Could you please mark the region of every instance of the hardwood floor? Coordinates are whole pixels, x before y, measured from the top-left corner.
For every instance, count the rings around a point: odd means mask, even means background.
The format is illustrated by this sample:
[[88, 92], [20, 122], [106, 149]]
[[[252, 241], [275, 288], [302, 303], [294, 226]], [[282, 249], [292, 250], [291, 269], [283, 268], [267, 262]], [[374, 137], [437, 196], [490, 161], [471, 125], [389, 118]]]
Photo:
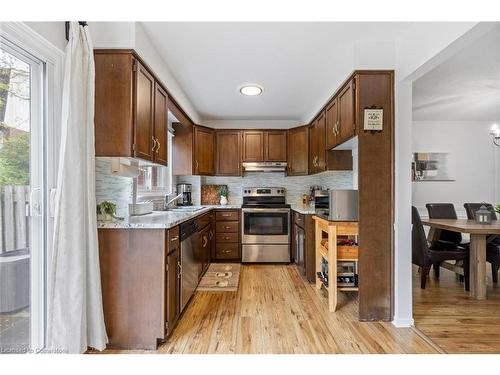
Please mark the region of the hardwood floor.
[[447, 353], [500, 353], [500, 284], [492, 284], [490, 267], [488, 263], [487, 300], [476, 300], [469, 297], [468, 293], [464, 292], [463, 285], [456, 280], [455, 274], [442, 268], [440, 278], [436, 279], [432, 270], [425, 290], [420, 289], [420, 277], [415, 266], [413, 272], [413, 307], [415, 324], [417, 328]]
[[328, 313], [327, 299], [310, 284], [303, 279], [294, 265], [244, 265], [241, 269], [241, 278], [238, 292], [197, 292], [169, 340], [158, 349], [158, 353], [335, 353], [433, 353], [437, 351], [412, 329], [397, 329], [390, 323], [362, 323], [357, 320], [358, 305], [355, 296], [342, 294], [339, 299], [339, 310], [335, 313]]

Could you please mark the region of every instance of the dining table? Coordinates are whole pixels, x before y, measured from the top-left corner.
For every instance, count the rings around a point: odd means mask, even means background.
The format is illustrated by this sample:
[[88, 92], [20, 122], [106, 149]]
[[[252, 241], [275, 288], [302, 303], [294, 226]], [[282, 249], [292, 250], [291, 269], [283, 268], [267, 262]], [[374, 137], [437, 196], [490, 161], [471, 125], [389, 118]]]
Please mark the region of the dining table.
[[423, 219], [422, 224], [430, 227], [428, 239], [432, 244], [438, 241], [442, 230], [445, 230], [462, 233], [466, 233], [470, 235], [470, 296], [475, 299], [482, 300], [487, 298], [486, 263], [487, 240], [490, 235], [500, 235], [500, 220], [493, 220], [491, 224], [481, 224], [477, 223], [473, 220], [461, 219]]

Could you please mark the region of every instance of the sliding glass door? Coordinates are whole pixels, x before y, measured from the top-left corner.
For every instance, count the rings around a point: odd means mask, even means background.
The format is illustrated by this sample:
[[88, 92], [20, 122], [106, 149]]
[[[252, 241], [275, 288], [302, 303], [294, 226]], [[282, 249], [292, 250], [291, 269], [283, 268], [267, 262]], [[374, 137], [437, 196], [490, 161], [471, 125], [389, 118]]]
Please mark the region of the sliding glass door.
[[0, 36], [0, 353], [20, 353], [43, 348], [44, 342], [45, 303], [46, 225], [46, 193], [45, 168], [46, 162], [44, 106], [44, 64], [18, 46]]

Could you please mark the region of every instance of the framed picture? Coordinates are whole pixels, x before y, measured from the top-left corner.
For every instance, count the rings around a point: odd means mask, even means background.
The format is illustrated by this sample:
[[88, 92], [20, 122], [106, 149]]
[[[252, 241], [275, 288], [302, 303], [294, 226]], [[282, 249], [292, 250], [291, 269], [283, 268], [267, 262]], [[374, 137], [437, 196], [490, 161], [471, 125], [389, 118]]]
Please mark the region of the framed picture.
[[377, 109], [369, 108], [364, 110], [364, 130], [367, 131], [382, 131], [383, 129], [383, 109]]

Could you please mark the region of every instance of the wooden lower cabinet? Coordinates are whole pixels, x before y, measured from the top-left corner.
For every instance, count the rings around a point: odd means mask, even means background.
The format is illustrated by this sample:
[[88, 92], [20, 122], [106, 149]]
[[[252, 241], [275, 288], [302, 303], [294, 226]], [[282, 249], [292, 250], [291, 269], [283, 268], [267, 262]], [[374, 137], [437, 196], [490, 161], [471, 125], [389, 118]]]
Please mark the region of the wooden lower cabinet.
[[161, 229], [113, 229], [98, 229], [102, 294], [105, 323], [109, 341], [108, 347], [120, 349], [156, 349], [157, 341], [165, 339], [166, 305], [167, 265], [166, 231]]
[[180, 308], [180, 279], [181, 275], [180, 264], [180, 248], [176, 248], [167, 255], [167, 282], [165, 290], [166, 294], [166, 304], [167, 306], [165, 327], [166, 335], [164, 336], [169, 336], [173, 331], [181, 313]]
[[315, 232], [314, 223], [312, 218], [313, 214], [302, 214], [296, 211], [292, 211], [292, 236], [291, 238], [292, 256], [300, 271], [307, 279], [310, 282], [315, 282]]
[[241, 261], [240, 227], [240, 210], [234, 210], [224, 209], [222, 210], [216, 210], [215, 215], [215, 239], [213, 243], [212, 255], [212, 259], [216, 261], [225, 261], [229, 260], [236, 261]]

